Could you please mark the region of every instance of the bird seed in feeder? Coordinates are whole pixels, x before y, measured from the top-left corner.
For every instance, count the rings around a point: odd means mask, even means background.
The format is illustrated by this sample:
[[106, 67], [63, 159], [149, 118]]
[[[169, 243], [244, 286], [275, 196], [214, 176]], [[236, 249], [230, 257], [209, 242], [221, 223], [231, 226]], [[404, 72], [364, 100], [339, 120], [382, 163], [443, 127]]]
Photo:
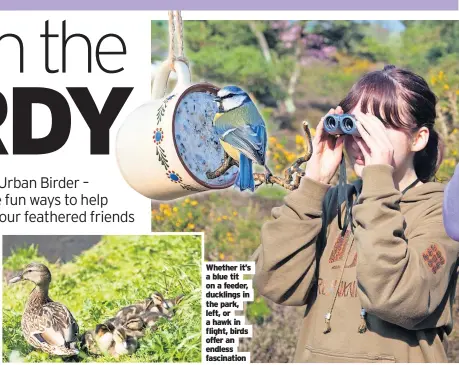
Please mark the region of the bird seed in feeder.
[[195, 177], [205, 183], [215, 186], [222, 186], [232, 182], [239, 170], [234, 166], [221, 176], [214, 179], [208, 179], [206, 175], [206, 171], [215, 171], [222, 163], [224, 159], [224, 151], [219, 140], [219, 136], [213, 126], [213, 120], [215, 115], [218, 111], [218, 105], [214, 101], [214, 95], [208, 92], [190, 92], [182, 98], [176, 110], [176, 114], [174, 119], [175, 127], [175, 141], [178, 152], [184, 164]]

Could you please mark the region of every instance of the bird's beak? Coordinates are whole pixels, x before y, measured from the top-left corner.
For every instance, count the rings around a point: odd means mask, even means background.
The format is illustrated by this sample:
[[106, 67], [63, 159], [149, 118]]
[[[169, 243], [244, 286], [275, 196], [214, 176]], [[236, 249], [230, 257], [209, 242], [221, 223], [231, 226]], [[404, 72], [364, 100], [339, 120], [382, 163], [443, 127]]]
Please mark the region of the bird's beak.
[[215, 96], [214, 98], [214, 102], [219, 103], [221, 103], [222, 99], [218, 96]]
[[22, 274], [17, 276], [9, 280], [9, 284], [13, 284], [18, 282], [22, 280], [23, 280]]

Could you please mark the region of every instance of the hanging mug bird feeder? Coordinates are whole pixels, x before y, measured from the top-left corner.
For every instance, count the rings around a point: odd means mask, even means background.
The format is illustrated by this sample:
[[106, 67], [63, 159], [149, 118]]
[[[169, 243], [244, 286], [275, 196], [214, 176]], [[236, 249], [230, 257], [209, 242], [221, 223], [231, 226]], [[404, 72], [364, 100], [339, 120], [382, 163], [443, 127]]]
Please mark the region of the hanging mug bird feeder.
[[[153, 200], [171, 200], [194, 193], [214, 189], [222, 189], [230, 187], [235, 183], [238, 171], [237, 166], [229, 169], [216, 178], [209, 179], [205, 172], [215, 170], [221, 165], [224, 158], [224, 152], [212, 123], [219, 106], [213, 101], [219, 89], [214, 85], [207, 83], [192, 84], [190, 71], [187, 60], [183, 55], [183, 45], [182, 24], [179, 12], [169, 12], [170, 47], [169, 59], [161, 65], [153, 83], [152, 92], [152, 101], [143, 105], [130, 114], [118, 133], [116, 144], [116, 152], [118, 164], [123, 176], [130, 186], [143, 195]], [[171, 71], [176, 73], [176, 84], [172, 92], [166, 95], [167, 85]], [[178, 42], [178, 53], [175, 52], [175, 37]]]
[[[183, 24], [179, 10], [169, 13], [169, 58], [160, 67], [152, 86], [152, 100], [132, 112], [119, 130], [116, 143], [116, 152], [118, 164], [123, 177], [132, 188], [146, 197], [156, 200], [171, 200], [198, 192], [227, 188], [235, 184], [239, 171], [239, 164], [225, 153], [220, 142], [220, 137], [213, 123], [215, 116], [219, 110], [219, 104], [214, 101], [220, 88], [208, 83], [192, 84], [189, 66], [183, 52]], [[289, 190], [296, 190], [304, 173], [300, 166], [312, 156], [312, 141], [308, 124], [304, 121], [303, 126], [306, 137], [305, 155], [298, 158], [284, 173], [283, 177], [253, 172], [255, 187], [265, 184], [277, 184]], [[169, 76], [172, 71], [176, 74], [177, 82], [172, 92], [166, 95]]]

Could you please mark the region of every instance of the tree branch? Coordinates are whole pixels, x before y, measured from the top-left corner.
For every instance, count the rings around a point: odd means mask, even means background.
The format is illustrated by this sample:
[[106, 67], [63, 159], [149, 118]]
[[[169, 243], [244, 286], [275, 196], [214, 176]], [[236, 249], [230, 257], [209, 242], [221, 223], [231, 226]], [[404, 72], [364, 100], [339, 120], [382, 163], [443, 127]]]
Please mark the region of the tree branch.
[[[284, 171], [284, 178], [272, 175], [267, 178], [266, 173], [253, 173], [253, 176], [256, 183], [256, 189], [263, 184], [277, 184], [289, 190], [294, 190], [298, 188], [301, 180], [305, 173], [303, 169], [301, 169], [301, 165], [306, 162], [311, 158], [313, 151], [312, 140], [312, 136], [310, 131], [308, 121], [303, 121], [303, 129], [306, 137], [305, 150], [305, 154], [297, 159], [291, 166]], [[209, 179], [214, 179], [224, 174], [233, 166], [239, 166], [238, 162], [232, 158], [225, 152], [224, 160], [221, 166], [214, 171], [208, 171], [206, 174]]]
[[256, 37], [263, 54], [265, 59], [268, 63], [272, 63], [272, 59], [268, 43], [263, 33], [263, 32], [258, 29], [256, 21], [249, 21], [248, 24], [252, 32], [255, 36]]
[[303, 129], [306, 137], [305, 152], [304, 156], [299, 157], [292, 165], [284, 171], [284, 178], [279, 177], [273, 175], [266, 179], [266, 175], [262, 173], [254, 173], [253, 175], [256, 182], [258, 182], [257, 187], [261, 186], [263, 183], [268, 184], [268, 183], [275, 184], [279, 185], [289, 190], [294, 190], [298, 188], [301, 180], [305, 173], [303, 169], [301, 169], [301, 165], [306, 162], [311, 158], [313, 151], [312, 140], [312, 136], [309, 127], [308, 122], [304, 120], [303, 125]]
[[222, 175], [228, 171], [232, 166], [239, 166], [237, 161], [232, 158], [225, 152], [224, 155], [224, 160], [221, 166], [214, 171], [208, 171], [207, 170], [206, 175], [208, 179], [214, 179]]

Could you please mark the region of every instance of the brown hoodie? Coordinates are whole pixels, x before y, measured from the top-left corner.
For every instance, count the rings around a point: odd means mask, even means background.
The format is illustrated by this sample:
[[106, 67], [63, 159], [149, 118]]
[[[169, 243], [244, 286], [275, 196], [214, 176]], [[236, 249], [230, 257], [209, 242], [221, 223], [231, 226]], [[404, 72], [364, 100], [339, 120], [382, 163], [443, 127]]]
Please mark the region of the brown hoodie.
[[[295, 362], [447, 362], [444, 344], [452, 328], [452, 303], [454, 299], [459, 245], [445, 234], [442, 217], [443, 184], [427, 183], [409, 190], [403, 195], [395, 188], [392, 175], [393, 168], [386, 165], [375, 165], [364, 168], [362, 191], [353, 210], [354, 232], [348, 231], [342, 238], [336, 218], [327, 226], [326, 246], [320, 254], [318, 238], [322, 225], [322, 203], [330, 186], [303, 178], [299, 189], [286, 196], [284, 206], [273, 209], [273, 220], [266, 223], [262, 230], [262, 244], [258, 251], [255, 284], [260, 294], [280, 304], [294, 306], [307, 305], [295, 355]], [[316, 254], [321, 261], [316, 275]], [[329, 333], [324, 319], [329, 312]]]

